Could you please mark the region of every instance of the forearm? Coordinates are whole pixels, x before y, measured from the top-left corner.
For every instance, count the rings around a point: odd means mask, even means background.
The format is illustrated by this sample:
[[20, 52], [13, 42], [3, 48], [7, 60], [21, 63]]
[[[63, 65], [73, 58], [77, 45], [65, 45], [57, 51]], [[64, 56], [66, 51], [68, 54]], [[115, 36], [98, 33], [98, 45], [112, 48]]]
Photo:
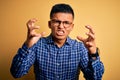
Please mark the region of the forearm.
[[104, 71], [104, 66], [102, 62], [100, 61], [100, 57], [96, 57], [98, 58], [94, 61], [92, 61], [92, 65], [91, 63], [94, 73], [94, 76], [95, 80], [102, 80], [102, 78]]
[[[96, 60], [91, 59], [89, 62], [89, 64], [87, 68], [83, 70], [84, 76], [86, 79], [87, 80], [102, 80], [102, 76], [104, 72], [104, 67], [102, 62], [101, 62], [99, 57], [97, 57]], [[92, 61], [91, 62], [91, 60], [92, 60]]]
[[34, 51], [31, 50], [33, 49], [27, 49], [24, 45], [23, 47], [19, 49], [17, 54], [16, 55], [13, 59], [13, 61], [10, 69], [11, 73], [13, 76], [13, 77], [17, 78], [22, 76], [28, 73], [28, 71], [34, 62], [35, 60], [35, 56]]

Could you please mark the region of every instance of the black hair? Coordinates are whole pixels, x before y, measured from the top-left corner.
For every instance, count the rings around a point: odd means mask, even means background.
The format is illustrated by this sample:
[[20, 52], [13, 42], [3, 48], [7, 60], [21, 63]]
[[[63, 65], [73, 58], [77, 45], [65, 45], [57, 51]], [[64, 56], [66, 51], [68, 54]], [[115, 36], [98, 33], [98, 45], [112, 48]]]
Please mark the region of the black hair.
[[72, 14], [74, 20], [74, 12], [71, 6], [67, 4], [61, 3], [63, 4], [57, 4], [52, 7], [50, 14], [50, 20], [52, 18], [54, 13], [63, 12], [64, 13], [68, 13]]

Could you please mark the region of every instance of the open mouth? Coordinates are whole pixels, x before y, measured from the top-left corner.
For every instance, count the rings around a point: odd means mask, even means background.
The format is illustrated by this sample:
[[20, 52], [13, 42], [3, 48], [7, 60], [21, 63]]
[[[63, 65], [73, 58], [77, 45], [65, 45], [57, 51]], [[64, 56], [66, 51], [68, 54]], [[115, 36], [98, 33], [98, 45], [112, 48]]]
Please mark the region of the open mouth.
[[63, 36], [65, 32], [63, 30], [59, 30], [56, 32], [58, 36]]

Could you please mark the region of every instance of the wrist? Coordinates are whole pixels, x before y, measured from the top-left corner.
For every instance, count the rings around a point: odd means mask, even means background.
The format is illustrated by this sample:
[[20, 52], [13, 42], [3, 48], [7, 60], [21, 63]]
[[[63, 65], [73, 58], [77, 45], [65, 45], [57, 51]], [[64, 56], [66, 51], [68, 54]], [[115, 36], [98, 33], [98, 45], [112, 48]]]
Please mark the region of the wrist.
[[99, 55], [99, 48], [96, 48], [96, 52], [95, 53], [91, 53], [90, 56], [93, 57], [98, 57]]
[[29, 48], [34, 44], [31, 42], [32, 41], [27, 39], [25, 42], [25, 45]]

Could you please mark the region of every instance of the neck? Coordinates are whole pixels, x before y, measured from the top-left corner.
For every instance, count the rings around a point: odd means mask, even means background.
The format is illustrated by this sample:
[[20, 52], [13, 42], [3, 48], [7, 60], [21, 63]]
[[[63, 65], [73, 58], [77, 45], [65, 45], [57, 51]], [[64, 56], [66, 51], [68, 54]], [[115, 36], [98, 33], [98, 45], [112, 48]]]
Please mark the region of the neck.
[[63, 46], [66, 40], [67, 39], [55, 39], [54, 37], [54, 41], [55, 43], [59, 48]]

